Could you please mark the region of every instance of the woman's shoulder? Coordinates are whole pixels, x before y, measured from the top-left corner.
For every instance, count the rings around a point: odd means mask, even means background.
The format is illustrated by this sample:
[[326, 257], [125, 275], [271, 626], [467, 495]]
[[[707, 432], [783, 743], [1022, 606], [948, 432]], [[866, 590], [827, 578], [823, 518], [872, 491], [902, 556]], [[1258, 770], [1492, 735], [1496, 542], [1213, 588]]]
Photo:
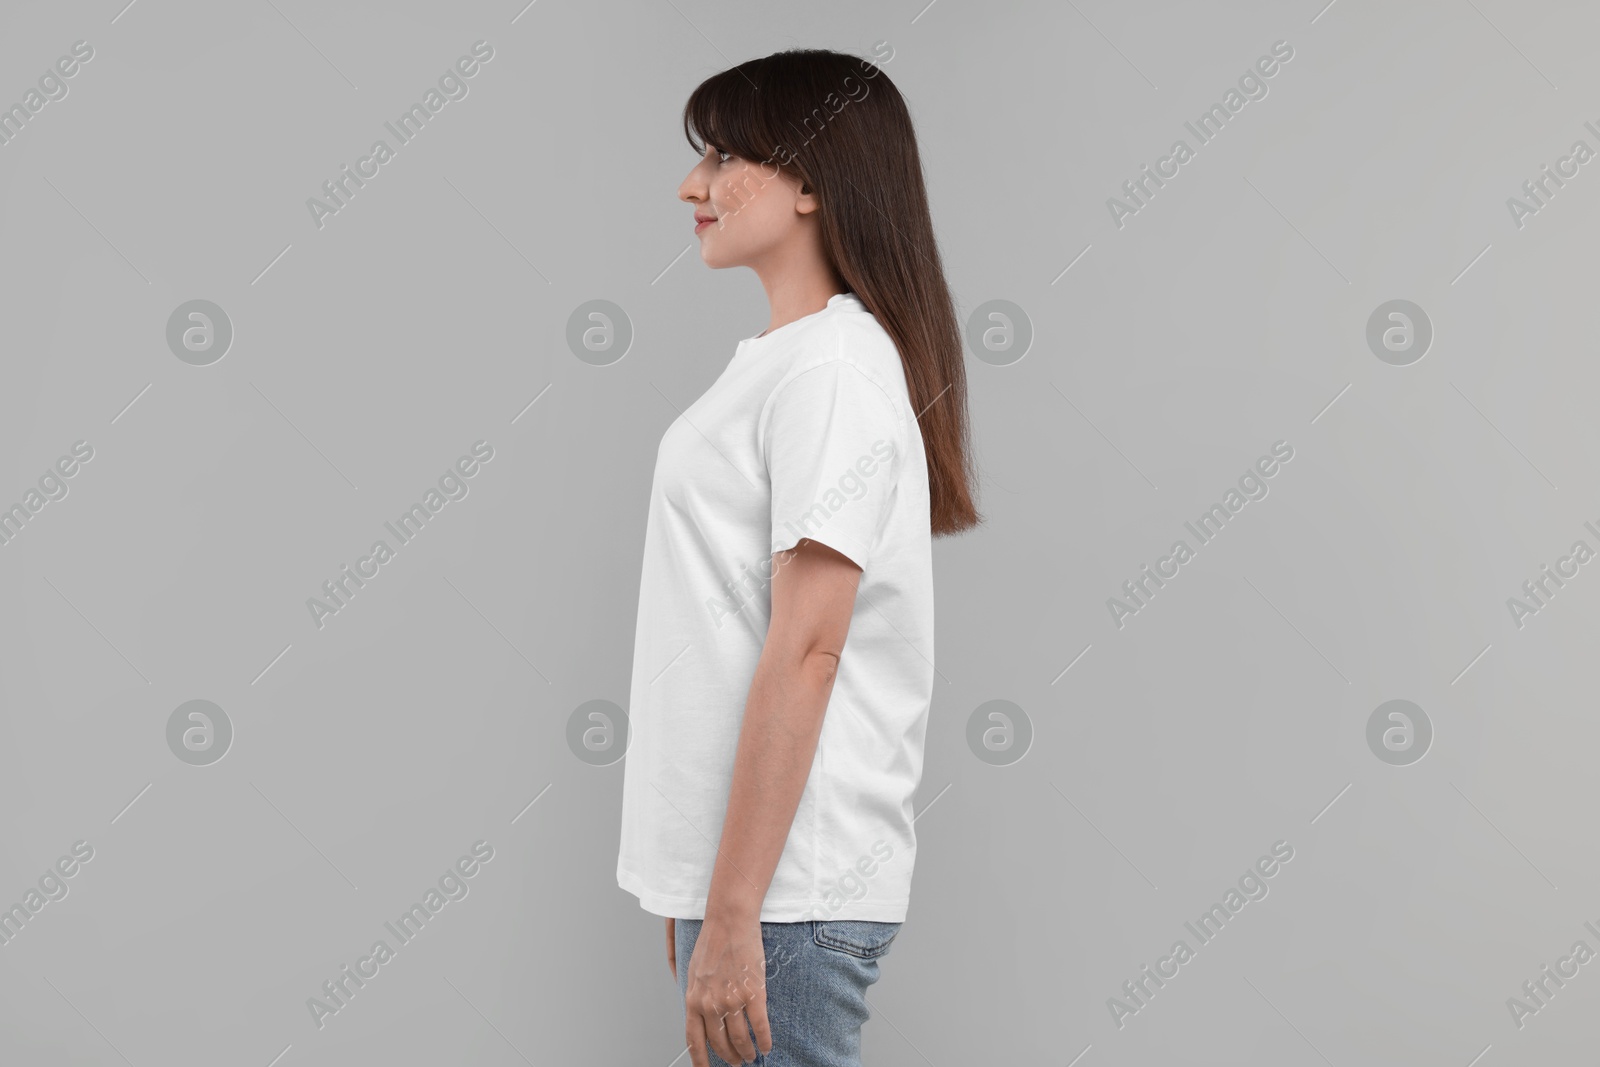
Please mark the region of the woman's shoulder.
[[843, 364], [873, 383], [898, 410], [907, 402], [907, 390], [898, 350], [890, 336], [872, 315], [864, 311], [846, 311], [829, 316], [814, 329], [792, 353], [778, 384], [779, 388], [803, 374], [836, 364]]

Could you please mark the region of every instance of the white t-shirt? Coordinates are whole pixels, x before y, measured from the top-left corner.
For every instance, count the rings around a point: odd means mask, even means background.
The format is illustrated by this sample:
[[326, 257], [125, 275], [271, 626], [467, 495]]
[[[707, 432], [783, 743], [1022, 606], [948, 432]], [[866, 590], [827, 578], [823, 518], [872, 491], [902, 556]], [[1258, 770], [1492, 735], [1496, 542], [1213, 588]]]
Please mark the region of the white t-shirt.
[[853, 292], [832, 296], [824, 309], [740, 343], [714, 384], [668, 428], [658, 448], [647, 522], [634, 653], [617, 880], [649, 913], [676, 918], [703, 918], [726, 811], [746, 700], [770, 621], [772, 555], [807, 538], [834, 547], [864, 569], [809, 778], [758, 919], [770, 922], [843, 919], [901, 922], [906, 917], [915, 851], [912, 796], [920, 780], [933, 679], [934, 633], [929, 495], [923, 442], [895, 343]]

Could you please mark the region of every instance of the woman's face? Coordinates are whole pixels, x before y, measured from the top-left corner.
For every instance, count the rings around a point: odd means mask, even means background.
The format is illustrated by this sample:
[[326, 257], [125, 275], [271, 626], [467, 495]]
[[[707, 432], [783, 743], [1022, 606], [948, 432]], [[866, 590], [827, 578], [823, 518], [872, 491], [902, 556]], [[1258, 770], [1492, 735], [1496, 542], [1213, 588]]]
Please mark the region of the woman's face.
[[[800, 193], [800, 183], [779, 172], [776, 164], [747, 161], [708, 145], [705, 154], [680, 185], [678, 198], [694, 206], [702, 260], [710, 267], [756, 266], [771, 259], [772, 253], [786, 248], [798, 232], [804, 217], [815, 210], [815, 196]], [[700, 219], [714, 219], [702, 225]]]

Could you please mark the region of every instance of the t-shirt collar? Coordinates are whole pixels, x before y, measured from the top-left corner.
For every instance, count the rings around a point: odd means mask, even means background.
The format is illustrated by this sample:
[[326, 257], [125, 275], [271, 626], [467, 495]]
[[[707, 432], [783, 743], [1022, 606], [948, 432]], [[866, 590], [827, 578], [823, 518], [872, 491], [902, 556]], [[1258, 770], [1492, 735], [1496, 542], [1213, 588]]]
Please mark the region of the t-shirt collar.
[[830, 311], [843, 306], [862, 307], [859, 299], [854, 292], [843, 292], [830, 297], [824, 308], [794, 320], [764, 334], [744, 339], [738, 343], [742, 347], [763, 345], [791, 328], [818, 318]]

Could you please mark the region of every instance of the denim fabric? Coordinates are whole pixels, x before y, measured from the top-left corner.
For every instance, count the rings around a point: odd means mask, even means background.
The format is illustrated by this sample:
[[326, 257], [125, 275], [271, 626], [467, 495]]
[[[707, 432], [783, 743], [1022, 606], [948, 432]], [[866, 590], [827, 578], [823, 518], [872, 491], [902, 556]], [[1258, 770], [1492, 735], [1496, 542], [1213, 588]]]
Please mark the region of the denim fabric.
[[[767, 1013], [774, 1047], [770, 1055], [756, 1051], [756, 1067], [860, 1067], [860, 1027], [869, 1017], [865, 990], [879, 978], [879, 959], [887, 953], [902, 924], [859, 920], [761, 922], [766, 962]], [[679, 997], [687, 995], [687, 970], [703, 920], [677, 919], [674, 926]], [[710, 1067], [731, 1067], [709, 1046]]]

